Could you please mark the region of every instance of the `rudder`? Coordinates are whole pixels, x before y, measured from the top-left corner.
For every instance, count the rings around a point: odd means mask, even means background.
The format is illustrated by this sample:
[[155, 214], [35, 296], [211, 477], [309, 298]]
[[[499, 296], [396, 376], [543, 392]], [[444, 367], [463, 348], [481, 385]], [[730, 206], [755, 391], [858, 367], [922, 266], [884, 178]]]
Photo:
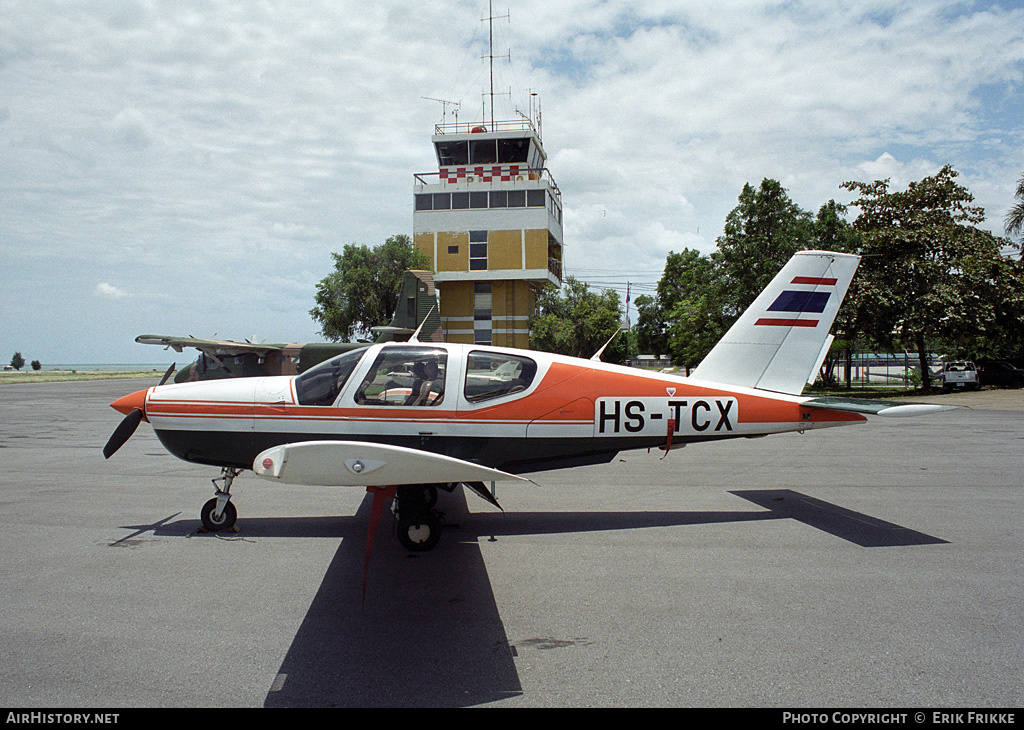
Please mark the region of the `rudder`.
[[802, 251], [796, 253], [691, 374], [691, 378], [736, 386], [755, 388], [790, 394], [800, 394], [807, 380], [818, 366], [832, 325], [859, 263], [860, 256], [826, 251]]

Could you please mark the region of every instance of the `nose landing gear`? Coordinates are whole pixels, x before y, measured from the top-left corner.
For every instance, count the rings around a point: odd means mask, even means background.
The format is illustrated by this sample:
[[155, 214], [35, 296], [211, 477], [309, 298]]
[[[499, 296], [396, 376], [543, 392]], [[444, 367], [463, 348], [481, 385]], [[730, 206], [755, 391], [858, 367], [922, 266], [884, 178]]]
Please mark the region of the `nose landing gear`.
[[[201, 511], [200, 516], [204, 527], [211, 532], [227, 531], [233, 527], [237, 518], [237, 511], [235, 507], [230, 501], [230, 488], [235, 478], [240, 474], [241, 470], [236, 468], [224, 467], [222, 471], [222, 476], [212, 480], [215, 487], [215, 497], [206, 502]], [[218, 486], [218, 482], [223, 482], [223, 486]]]

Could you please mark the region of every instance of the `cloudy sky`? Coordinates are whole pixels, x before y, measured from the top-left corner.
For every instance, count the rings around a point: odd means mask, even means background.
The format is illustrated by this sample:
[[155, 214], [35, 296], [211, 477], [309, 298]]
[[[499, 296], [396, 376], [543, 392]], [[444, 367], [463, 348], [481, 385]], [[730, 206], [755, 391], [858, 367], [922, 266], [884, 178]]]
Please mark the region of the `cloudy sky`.
[[[316, 341], [318, 328], [308, 315], [317, 282], [331, 271], [331, 253], [352, 242], [376, 245], [394, 233], [412, 233], [413, 173], [437, 170], [429, 139], [443, 106], [424, 97], [461, 102], [459, 121], [479, 119], [487, 80], [487, 1], [234, 0], [0, 0], [0, 362], [17, 351], [46, 363], [168, 362], [183, 356], [133, 343], [141, 332], [276, 341]], [[841, 182], [890, 178], [897, 188], [952, 163], [999, 235], [1024, 163], [1024, 2], [915, 0], [666, 1], [497, 0], [494, 25], [497, 117], [509, 117], [538, 93], [549, 167], [563, 194], [567, 273], [591, 282], [641, 291], [658, 279], [667, 253], [689, 247], [710, 253], [744, 183], [777, 178], [801, 207], [813, 211], [828, 200], [851, 201]]]

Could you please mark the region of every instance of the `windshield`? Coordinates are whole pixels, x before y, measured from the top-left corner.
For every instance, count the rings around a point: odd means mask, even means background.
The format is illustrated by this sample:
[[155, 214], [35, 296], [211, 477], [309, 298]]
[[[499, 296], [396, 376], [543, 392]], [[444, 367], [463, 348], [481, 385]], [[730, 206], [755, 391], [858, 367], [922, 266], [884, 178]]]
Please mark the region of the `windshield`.
[[365, 352], [365, 347], [335, 357], [319, 364], [295, 378], [296, 394], [300, 405], [313, 406], [330, 406], [334, 403], [351, 373]]

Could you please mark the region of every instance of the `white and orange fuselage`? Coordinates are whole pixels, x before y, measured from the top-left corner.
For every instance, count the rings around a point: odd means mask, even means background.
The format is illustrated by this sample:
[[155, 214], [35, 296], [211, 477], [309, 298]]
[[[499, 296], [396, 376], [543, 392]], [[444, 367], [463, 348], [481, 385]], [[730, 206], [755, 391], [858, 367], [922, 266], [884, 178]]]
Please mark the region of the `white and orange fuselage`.
[[[844, 425], [865, 420], [862, 414], [807, 406], [808, 397], [767, 392], [544, 353], [472, 345], [403, 343], [373, 346], [345, 356], [356, 361], [331, 403], [311, 404], [302, 392], [304, 376], [255, 378], [166, 385], [129, 395], [114, 404], [123, 413], [140, 406], [164, 446], [179, 458], [198, 463], [249, 469], [262, 451], [284, 444], [322, 440], [375, 442], [425, 451], [515, 473], [610, 461], [618, 452], [631, 449], [678, 447], [690, 442], [763, 435]], [[382, 364], [410, 364], [430, 359], [443, 360], [443, 369], [432, 383], [436, 398], [429, 404], [409, 404], [411, 378], [393, 370], [384, 376], [391, 387], [384, 397], [368, 398], [362, 390]], [[528, 383], [501, 391], [502, 376], [472, 366], [483, 362], [535, 366]], [[498, 384], [482, 399], [472, 389], [481, 380]]]

